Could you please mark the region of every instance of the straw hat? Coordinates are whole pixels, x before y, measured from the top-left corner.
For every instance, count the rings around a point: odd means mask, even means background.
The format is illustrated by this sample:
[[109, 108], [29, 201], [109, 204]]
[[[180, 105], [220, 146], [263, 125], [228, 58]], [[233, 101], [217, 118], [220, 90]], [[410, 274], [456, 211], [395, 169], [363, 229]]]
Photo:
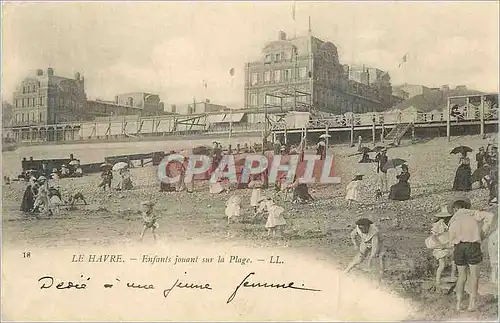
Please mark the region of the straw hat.
[[47, 180], [48, 179], [44, 176], [41, 176], [36, 180], [40, 182]]
[[449, 206], [445, 205], [441, 207], [441, 211], [433, 216], [439, 218], [445, 218], [450, 217], [453, 215], [448, 211], [448, 207]]
[[52, 173], [56, 173], [58, 171], [57, 168], [53, 168], [52, 171]]
[[453, 214], [453, 205], [457, 203], [458, 202], [462, 202], [466, 204], [466, 208], [469, 209], [470, 209], [472, 204], [469, 198], [465, 197], [456, 197], [452, 199], [451, 199], [449, 203], [447, 205], [447, 210], [449, 214]]
[[141, 202], [141, 205], [146, 206], [154, 206], [155, 204], [154, 202], [150, 201], [145, 201]]

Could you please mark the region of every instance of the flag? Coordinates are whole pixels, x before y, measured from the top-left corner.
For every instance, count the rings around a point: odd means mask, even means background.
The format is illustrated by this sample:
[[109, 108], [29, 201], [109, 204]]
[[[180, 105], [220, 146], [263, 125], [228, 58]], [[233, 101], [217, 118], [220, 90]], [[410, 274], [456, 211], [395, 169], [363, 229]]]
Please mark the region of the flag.
[[206, 90], [208, 85], [206, 80], [203, 81], [204, 87]]
[[296, 4], [295, 0], [293, 3], [292, 12], [292, 16], [293, 20], [295, 20]]
[[401, 65], [407, 62], [407, 54], [405, 54], [402, 58], [402, 60], [400, 64], [399, 63], [399, 67], [403, 66]]

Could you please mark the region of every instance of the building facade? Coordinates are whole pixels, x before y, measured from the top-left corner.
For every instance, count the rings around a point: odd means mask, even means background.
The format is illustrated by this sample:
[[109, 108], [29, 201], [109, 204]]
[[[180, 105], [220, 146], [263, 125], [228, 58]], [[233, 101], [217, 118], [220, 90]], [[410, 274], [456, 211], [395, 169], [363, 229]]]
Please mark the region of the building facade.
[[35, 75], [26, 77], [13, 95], [13, 115], [12, 126], [21, 126], [51, 124], [81, 120], [84, 118], [87, 97], [84, 89], [84, 77], [77, 72], [74, 79], [59, 76], [55, 76], [53, 68], [49, 68], [45, 71], [38, 69]]
[[[378, 69], [364, 68], [360, 71], [341, 64], [339, 60], [337, 48], [333, 43], [323, 41], [311, 35], [289, 39], [284, 32], [280, 32], [278, 40], [266, 44], [263, 49], [261, 58], [257, 61], [247, 63], [245, 69], [245, 108], [252, 108], [262, 107], [266, 104], [275, 104], [268, 94], [285, 89], [296, 91], [309, 94], [311, 104], [315, 110], [338, 114], [348, 112], [360, 113], [385, 110], [391, 107], [394, 102], [389, 74]], [[287, 109], [297, 109], [297, 96], [284, 99], [280, 104]]]

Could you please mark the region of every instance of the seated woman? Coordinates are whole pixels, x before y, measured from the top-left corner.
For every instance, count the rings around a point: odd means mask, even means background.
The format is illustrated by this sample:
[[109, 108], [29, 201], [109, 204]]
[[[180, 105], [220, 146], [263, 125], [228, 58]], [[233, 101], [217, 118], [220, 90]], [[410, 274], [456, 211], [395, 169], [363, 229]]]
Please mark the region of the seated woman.
[[402, 201], [410, 199], [411, 190], [410, 186], [408, 182], [410, 175], [407, 164], [402, 164], [402, 172], [396, 176], [399, 182], [391, 186], [390, 190], [389, 199], [394, 200]]
[[288, 186], [288, 187], [293, 189], [293, 193], [292, 202], [295, 203], [297, 202], [306, 203], [314, 201], [314, 199], [309, 192], [307, 184], [303, 183], [299, 183], [298, 177], [296, 175], [294, 182]]

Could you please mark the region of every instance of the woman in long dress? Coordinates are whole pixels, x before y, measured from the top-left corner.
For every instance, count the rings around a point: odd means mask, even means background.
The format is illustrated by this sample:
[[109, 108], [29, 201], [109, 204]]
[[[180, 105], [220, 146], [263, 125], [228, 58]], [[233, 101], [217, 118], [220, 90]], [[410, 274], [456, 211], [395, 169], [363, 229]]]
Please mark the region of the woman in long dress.
[[125, 190], [130, 190], [134, 187], [133, 186], [131, 179], [130, 173], [128, 169], [129, 168], [124, 168], [120, 170], [121, 179], [120, 188], [122, 191]]
[[453, 191], [470, 191], [472, 187], [472, 173], [470, 165], [470, 160], [467, 156], [467, 152], [463, 152], [461, 157], [459, 163], [460, 164], [457, 169], [453, 185]]
[[410, 175], [407, 164], [402, 164], [402, 172], [395, 177], [398, 179], [398, 183], [391, 186], [390, 190], [389, 199], [394, 200], [402, 201], [410, 199], [411, 190], [410, 185], [408, 182]]

